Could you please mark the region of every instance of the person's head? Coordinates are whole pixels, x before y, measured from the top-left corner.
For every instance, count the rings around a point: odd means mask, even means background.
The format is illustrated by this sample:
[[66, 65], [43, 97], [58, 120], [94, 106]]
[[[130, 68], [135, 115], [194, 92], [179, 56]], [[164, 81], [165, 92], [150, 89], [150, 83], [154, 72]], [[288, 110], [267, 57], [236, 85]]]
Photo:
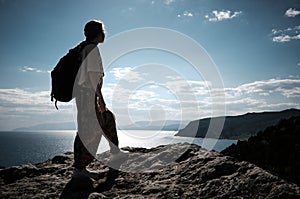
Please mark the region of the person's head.
[[105, 35], [105, 31], [104, 27], [103, 22], [97, 20], [93, 20], [86, 23], [86, 24], [84, 28], [84, 34], [86, 38], [87, 41], [89, 41], [97, 43], [102, 43], [104, 41]]

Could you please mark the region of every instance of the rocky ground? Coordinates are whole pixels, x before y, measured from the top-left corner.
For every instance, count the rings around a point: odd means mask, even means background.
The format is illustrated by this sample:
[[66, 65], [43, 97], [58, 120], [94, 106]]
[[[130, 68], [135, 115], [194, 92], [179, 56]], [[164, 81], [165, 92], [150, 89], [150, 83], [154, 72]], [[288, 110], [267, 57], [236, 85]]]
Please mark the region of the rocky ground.
[[[100, 180], [82, 179], [71, 179], [72, 171], [73, 153], [68, 153], [57, 156], [52, 159], [40, 164], [32, 165], [25, 165], [14, 167], [5, 168], [0, 170], [0, 198], [87, 198], [91, 199], [102, 198], [300, 198], [300, 188], [295, 184], [285, 181], [250, 163], [243, 161], [239, 161], [231, 157], [223, 155], [213, 151], [209, 152], [195, 145], [183, 144], [174, 144], [150, 149], [138, 148], [127, 148], [123, 149], [130, 152], [129, 155], [119, 167], [121, 171], [109, 168], [105, 163], [109, 163], [108, 158], [105, 154], [101, 156], [103, 162], [96, 161], [91, 164], [89, 169], [97, 171], [100, 175]], [[183, 155], [178, 158], [181, 153]]]

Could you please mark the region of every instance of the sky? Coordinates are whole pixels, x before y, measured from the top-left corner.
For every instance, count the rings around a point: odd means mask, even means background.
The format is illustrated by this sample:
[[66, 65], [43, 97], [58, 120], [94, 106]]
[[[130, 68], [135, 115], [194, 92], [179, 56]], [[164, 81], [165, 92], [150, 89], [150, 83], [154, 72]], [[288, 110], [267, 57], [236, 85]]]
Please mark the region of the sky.
[[[103, 20], [106, 31], [106, 41], [98, 46], [102, 55], [105, 71], [103, 93], [108, 107], [116, 113], [118, 124], [123, 125], [145, 120], [181, 120], [188, 121], [211, 116], [214, 108], [225, 107], [225, 112], [216, 110], [218, 114], [237, 115], [249, 112], [276, 111], [292, 108], [300, 108], [300, 0], [226, 0], [91, 0], [87, 1], [79, 0], [0, 0], [0, 115], [0, 131], [46, 123], [54, 123], [75, 121], [76, 109], [74, 103], [59, 103], [60, 111], [56, 110], [50, 99], [50, 73], [60, 58], [71, 48], [84, 39], [83, 28], [85, 23], [92, 19]], [[221, 99], [213, 88], [214, 80], [205, 74], [205, 63], [199, 73], [188, 59], [189, 55], [200, 58], [209, 58], [214, 69], [211, 76], [218, 77], [222, 84], [222, 90], [225, 97]], [[158, 46], [166, 44], [168, 37], [163, 39], [162, 34], [165, 30], [174, 39], [168, 45], [168, 49], [159, 49]], [[124, 54], [120, 54], [113, 62], [107, 63], [108, 58], [124, 48], [132, 49]], [[172, 49], [180, 47], [190, 54], [184, 57], [173, 52]], [[145, 44], [144, 48], [134, 50], [133, 44], [138, 41]], [[196, 43], [202, 50], [200, 54], [191, 47]], [[123, 37], [118, 43], [112, 42]], [[151, 35], [151, 30], [155, 30], [155, 35]]]

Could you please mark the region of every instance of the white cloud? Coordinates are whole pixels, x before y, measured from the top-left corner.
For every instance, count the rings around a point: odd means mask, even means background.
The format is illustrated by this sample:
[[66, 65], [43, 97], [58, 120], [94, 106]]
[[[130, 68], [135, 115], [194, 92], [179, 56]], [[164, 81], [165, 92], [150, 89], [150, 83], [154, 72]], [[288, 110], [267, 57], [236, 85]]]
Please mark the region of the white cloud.
[[183, 15], [188, 17], [192, 17], [194, 15], [190, 12], [185, 11]]
[[242, 11], [237, 11], [233, 12], [229, 10], [223, 11], [213, 10], [212, 12], [205, 16], [206, 19], [211, 22], [215, 22], [231, 19], [235, 18], [242, 14]]
[[285, 13], [285, 16], [290, 17], [294, 17], [300, 14], [300, 11], [293, 8], [289, 8]]
[[280, 30], [272, 29], [271, 31], [273, 35], [280, 33]]
[[52, 72], [50, 71], [41, 70], [35, 67], [34, 67], [25, 66], [20, 69], [22, 72], [31, 72], [44, 73], [48, 73]]
[[49, 96], [49, 91], [33, 92], [31, 92], [24, 90], [16, 88], [17, 89], [0, 89], [0, 102], [2, 103], [7, 102], [11, 104], [26, 105], [37, 105], [44, 104], [46, 99], [50, 99]]
[[299, 40], [300, 38], [300, 25], [294, 27], [290, 27], [282, 30], [278, 29], [272, 29], [271, 32], [272, 40], [273, 42], [282, 43], [289, 42], [293, 40]]
[[298, 87], [296, 87], [292, 89], [288, 89], [280, 87], [276, 88], [275, 91], [277, 91], [281, 93], [283, 93], [281, 94], [288, 98], [300, 98], [300, 86]]
[[169, 5], [173, 3], [174, 2], [176, 1], [174, 0], [164, 0], [164, 4]]
[[268, 79], [270, 80], [257, 81], [241, 85], [237, 87], [227, 88], [225, 89], [226, 95], [226, 104], [227, 114], [230, 115], [243, 114], [247, 112], [255, 112], [268, 111], [281, 110], [289, 108], [300, 108], [300, 79]]
[[111, 73], [119, 80], [123, 80], [129, 82], [137, 82], [143, 79], [141, 74], [135, 71], [130, 67], [127, 67], [123, 68], [114, 68], [109, 72]]
[[274, 36], [272, 40], [273, 40], [273, 42], [283, 43], [285, 42], [289, 42], [293, 40], [299, 40], [300, 38], [300, 34], [294, 36], [286, 35]]
[[297, 88], [300, 88], [300, 80], [298, 79], [269, 79], [271, 80], [261, 81], [257, 81], [250, 83], [241, 85], [241, 86], [234, 88], [228, 88], [226, 89], [226, 93], [234, 93], [240, 95], [238, 96], [242, 96], [246, 94], [258, 94], [267, 96], [272, 93], [277, 92], [277, 94], [281, 95], [288, 98], [295, 98], [300, 97], [300, 90]]
[[183, 14], [178, 14], [177, 16], [178, 18], [185, 17], [192, 17], [195, 15], [193, 13], [188, 11], [184, 11]]

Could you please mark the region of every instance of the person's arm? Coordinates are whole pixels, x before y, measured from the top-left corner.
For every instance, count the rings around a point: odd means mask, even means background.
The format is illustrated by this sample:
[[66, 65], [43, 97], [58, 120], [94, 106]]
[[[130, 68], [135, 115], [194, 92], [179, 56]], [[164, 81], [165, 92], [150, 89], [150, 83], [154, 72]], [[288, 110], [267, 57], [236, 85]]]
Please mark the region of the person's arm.
[[102, 93], [101, 89], [102, 87], [102, 83], [103, 77], [104, 76], [100, 77], [99, 82], [97, 85], [96, 94], [97, 92], [99, 106], [100, 112], [108, 111], [107, 110], [107, 109]]
[[102, 82], [104, 74], [103, 70], [102, 61], [99, 50], [97, 46], [89, 45], [86, 48], [87, 53], [88, 51], [88, 55], [85, 60], [85, 61], [87, 65], [88, 77], [91, 85], [93, 89], [97, 95], [98, 100], [97, 101], [97, 105], [101, 112], [104, 112], [106, 109], [107, 111], [105, 103], [101, 90], [102, 86]]
[[107, 110], [106, 106], [101, 90], [103, 78], [104, 74], [101, 74], [99, 78], [99, 73], [93, 72], [89, 72], [89, 78], [92, 85], [93, 89], [97, 95], [98, 99], [98, 106], [101, 112], [103, 112]]

